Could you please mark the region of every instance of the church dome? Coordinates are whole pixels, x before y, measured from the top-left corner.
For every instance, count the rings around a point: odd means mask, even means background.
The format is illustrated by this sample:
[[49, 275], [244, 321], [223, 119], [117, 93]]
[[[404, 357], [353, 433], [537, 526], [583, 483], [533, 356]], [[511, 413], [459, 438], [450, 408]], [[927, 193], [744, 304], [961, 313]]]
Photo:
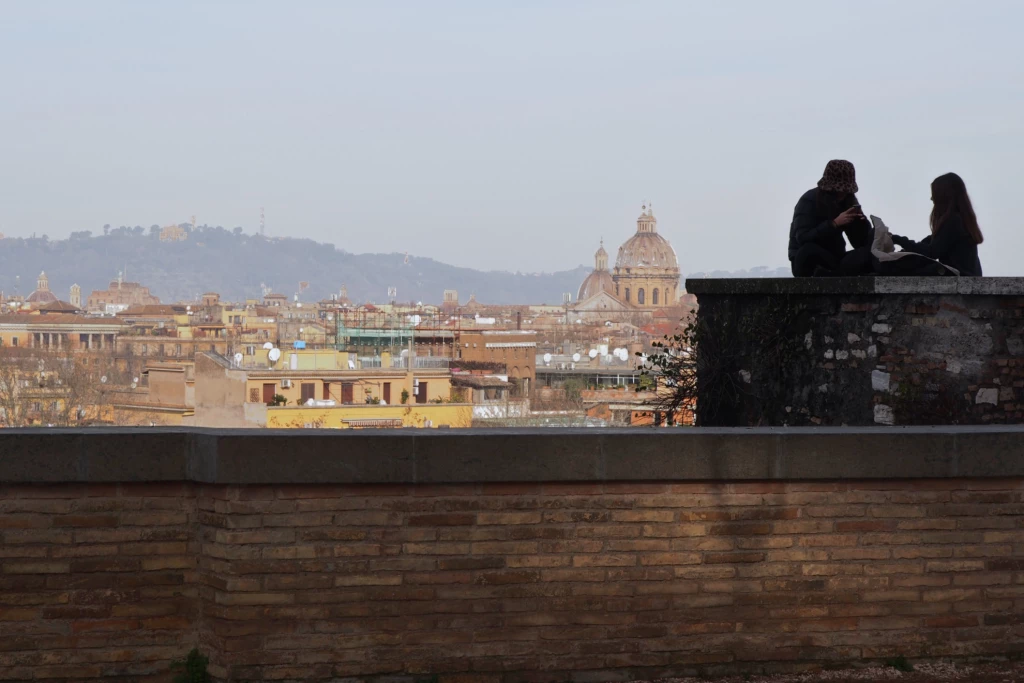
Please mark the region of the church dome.
[[589, 274], [583, 282], [578, 292], [577, 301], [583, 301], [603, 291], [608, 293], [614, 295], [615, 287], [611, 274], [607, 270], [601, 271], [595, 270]]
[[44, 271], [41, 273], [37, 281], [37, 289], [30, 294], [26, 300], [28, 303], [41, 304], [53, 303], [58, 301], [57, 296], [52, 293], [49, 288], [48, 279]]
[[603, 291], [614, 295], [615, 287], [613, 279], [608, 269], [608, 254], [604, 248], [602, 238], [599, 248], [595, 254], [595, 268], [587, 277], [582, 284], [578, 292], [577, 301], [583, 301]]
[[637, 232], [620, 247], [618, 253], [615, 265], [615, 269], [630, 268], [678, 269], [679, 265], [675, 251], [667, 240], [656, 232], [656, 220], [651, 209], [645, 207], [637, 221]]

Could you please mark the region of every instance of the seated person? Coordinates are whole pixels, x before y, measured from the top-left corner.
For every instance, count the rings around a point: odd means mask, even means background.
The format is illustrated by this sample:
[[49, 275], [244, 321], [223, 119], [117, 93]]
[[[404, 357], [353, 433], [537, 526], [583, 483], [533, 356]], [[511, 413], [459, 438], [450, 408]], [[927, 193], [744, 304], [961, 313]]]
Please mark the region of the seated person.
[[[804, 194], [797, 203], [791, 225], [788, 252], [794, 277], [830, 275], [854, 275], [870, 270], [870, 249], [872, 234], [870, 223], [861, 211], [855, 194], [858, 190], [853, 163], [843, 160], [833, 160], [828, 162], [823, 175], [817, 186]], [[847, 252], [844, 233], [854, 251]]]
[[897, 235], [892, 235], [892, 242], [906, 251], [917, 253], [936, 260], [957, 270], [961, 276], [983, 276], [977, 247], [984, 241], [964, 182], [956, 173], [949, 173], [936, 178], [931, 185], [933, 208], [930, 218], [931, 234], [919, 242]]

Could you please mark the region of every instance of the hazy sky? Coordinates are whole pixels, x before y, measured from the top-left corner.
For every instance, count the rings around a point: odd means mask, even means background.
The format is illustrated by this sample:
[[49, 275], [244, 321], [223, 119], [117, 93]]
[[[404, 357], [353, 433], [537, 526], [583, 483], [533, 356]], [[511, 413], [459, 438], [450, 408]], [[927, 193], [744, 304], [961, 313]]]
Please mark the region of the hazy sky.
[[258, 230], [259, 206], [266, 208], [268, 232], [327, 240], [354, 252], [404, 251], [460, 265], [511, 270], [556, 270], [589, 263], [602, 235], [611, 252], [633, 232], [642, 199], [652, 200], [661, 232], [674, 244], [684, 272], [786, 265], [786, 243], [793, 204], [818, 178], [828, 158], [849, 158], [857, 165], [861, 203], [899, 232], [921, 238], [927, 231], [930, 180], [951, 169], [965, 177], [986, 239], [981, 253], [986, 275], [1021, 275], [1024, 155], [1024, 2], [896, 0], [851, 3], [823, 1], [503, 2], [137, 2], [4, 0], [0, 16], [0, 232], [62, 237], [74, 230], [188, 221]]

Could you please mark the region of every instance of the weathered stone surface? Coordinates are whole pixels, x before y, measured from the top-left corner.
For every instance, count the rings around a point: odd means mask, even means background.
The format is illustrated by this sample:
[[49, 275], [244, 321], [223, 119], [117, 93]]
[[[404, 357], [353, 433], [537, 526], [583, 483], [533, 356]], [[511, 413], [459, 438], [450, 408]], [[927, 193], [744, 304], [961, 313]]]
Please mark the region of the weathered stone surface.
[[[718, 354], [714, 367], [699, 374], [698, 423], [707, 426], [777, 425], [970, 424], [1024, 424], [1024, 405], [1010, 389], [1024, 385], [1024, 278], [800, 278], [769, 280], [687, 280], [687, 290], [698, 295], [700, 328]], [[709, 385], [730, 373], [734, 364], [749, 373], [750, 380], [730, 387]]]
[[[838, 427], [780, 428], [428, 430], [382, 432], [310, 430], [286, 435], [273, 431], [265, 442], [250, 430], [172, 429], [88, 430], [0, 430], [0, 484], [189, 482], [220, 485], [312, 484], [420, 484], [643, 481], [744, 481], [786, 478], [847, 478], [953, 476], [963, 472], [964, 462], [982, 462], [993, 453], [1024, 453], [1024, 426], [864, 428]], [[1024, 476], [1024, 457], [998, 457], [979, 476]], [[891, 413], [886, 402], [872, 406], [871, 423], [886, 424]], [[845, 390], [840, 386], [822, 385], [812, 393], [834, 398]], [[1010, 401], [1017, 395], [1008, 387], [991, 390]], [[809, 462], [814, 462], [813, 475], [804, 473]], [[876, 458], [887, 464], [882, 472], [874, 462]]]

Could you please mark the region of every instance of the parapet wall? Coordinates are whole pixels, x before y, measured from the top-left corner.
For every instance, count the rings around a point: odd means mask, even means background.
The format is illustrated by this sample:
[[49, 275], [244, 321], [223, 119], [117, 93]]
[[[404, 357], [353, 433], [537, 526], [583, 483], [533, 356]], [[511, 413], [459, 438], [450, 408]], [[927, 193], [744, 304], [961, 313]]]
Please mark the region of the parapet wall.
[[388, 435], [164, 430], [56, 432], [2, 430], [0, 446], [0, 680], [166, 680], [169, 663], [196, 645], [209, 656], [218, 681], [324, 681], [399, 676], [457, 681], [597, 681], [730, 672], [787, 671], [884, 659], [1014, 655], [1024, 649], [1018, 633], [1024, 618], [1024, 459], [1020, 458], [1022, 428], [727, 430], [557, 430]]
[[688, 279], [686, 288], [698, 297], [702, 360], [698, 375], [699, 392], [698, 421], [704, 426], [781, 425], [829, 425], [1020, 424], [1024, 416], [1024, 278], [863, 278], [723, 279]]

